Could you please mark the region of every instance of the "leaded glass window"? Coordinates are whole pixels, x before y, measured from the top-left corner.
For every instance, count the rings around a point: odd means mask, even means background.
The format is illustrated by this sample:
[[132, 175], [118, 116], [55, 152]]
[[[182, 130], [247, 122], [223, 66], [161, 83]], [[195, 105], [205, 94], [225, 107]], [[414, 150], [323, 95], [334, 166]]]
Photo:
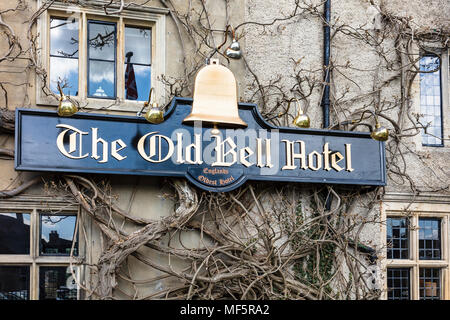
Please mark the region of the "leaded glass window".
[[0, 213], [0, 300], [21, 300], [54, 299], [58, 300], [69, 299], [77, 299], [79, 295], [78, 285], [76, 281], [80, 266], [74, 265], [70, 267], [70, 255], [73, 246], [73, 255], [78, 255], [78, 245], [77, 216], [73, 211], [56, 209], [54, 213], [34, 209], [25, 213], [13, 210]]
[[[41, 214], [40, 225], [41, 229], [40, 250], [40, 254], [65, 255], [69, 255], [72, 247], [74, 236], [76, 221], [76, 216], [70, 215], [51, 215]], [[77, 255], [78, 245], [77, 240], [75, 236], [75, 241], [73, 255]]]
[[151, 28], [132, 27], [126, 26], [125, 29], [125, 99], [132, 100], [146, 101], [148, 98], [151, 85]]
[[442, 110], [441, 89], [441, 82], [440, 61], [437, 56], [423, 56], [420, 60], [420, 70], [422, 71], [420, 74], [420, 112], [422, 116], [419, 121], [427, 128], [422, 130], [422, 144], [432, 146], [443, 146]]
[[100, 21], [88, 20], [88, 97], [107, 99], [116, 99], [116, 24]]
[[30, 214], [22, 213], [0, 213], [0, 254], [30, 254]]
[[419, 272], [420, 282], [419, 280], [420, 286], [420, 300], [439, 300], [441, 293], [440, 277], [441, 271], [439, 268], [420, 268]]
[[410, 300], [410, 268], [388, 268], [387, 271], [388, 295], [388, 300]]
[[78, 96], [78, 69], [79, 65], [78, 61], [79, 43], [79, 38], [78, 21], [73, 18], [56, 18], [52, 17], [50, 21], [50, 89], [54, 92], [58, 94], [57, 84], [60, 80], [63, 91], [66, 95]]
[[434, 218], [419, 218], [419, 259], [424, 260], [437, 260], [441, 259], [441, 236], [440, 219]]
[[0, 266], [0, 300], [29, 300], [30, 275], [30, 271], [29, 266]]
[[46, 267], [40, 267], [39, 272], [39, 300], [77, 300], [77, 291], [76, 282], [69, 267], [55, 267], [57, 266], [50, 267], [44, 266]]
[[409, 259], [409, 235], [408, 222], [407, 218], [397, 218], [393, 217], [387, 219], [387, 259]]

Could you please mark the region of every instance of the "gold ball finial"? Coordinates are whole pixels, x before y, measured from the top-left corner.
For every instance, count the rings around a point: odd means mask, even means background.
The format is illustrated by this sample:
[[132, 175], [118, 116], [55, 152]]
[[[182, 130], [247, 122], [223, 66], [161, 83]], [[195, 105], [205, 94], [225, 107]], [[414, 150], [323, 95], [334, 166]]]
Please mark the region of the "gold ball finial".
[[148, 106], [149, 105], [151, 106], [144, 116], [147, 121], [154, 124], [158, 124], [163, 122], [164, 120], [164, 114], [162, 110], [161, 110], [156, 102], [155, 93], [154, 94], [154, 90], [153, 86], [150, 90], [148, 102], [147, 100], [144, 104], [144, 108]]
[[71, 116], [77, 112], [78, 111], [78, 107], [64, 94], [60, 85], [58, 81], [58, 89], [60, 93], [59, 103], [58, 107], [57, 112], [59, 116]]
[[296, 127], [303, 128], [309, 128], [310, 126], [310, 119], [308, 115], [304, 113], [297, 98], [295, 98], [296, 102], [296, 106], [298, 109], [299, 110], [297, 116], [294, 118], [293, 123]]

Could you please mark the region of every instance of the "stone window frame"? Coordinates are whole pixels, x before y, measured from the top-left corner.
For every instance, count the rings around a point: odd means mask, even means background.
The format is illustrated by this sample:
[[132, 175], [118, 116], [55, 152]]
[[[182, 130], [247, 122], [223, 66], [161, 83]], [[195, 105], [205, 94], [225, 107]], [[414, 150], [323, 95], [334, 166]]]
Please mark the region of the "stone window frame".
[[[420, 133], [414, 136], [413, 140], [416, 146], [417, 151], [446, 152], [450, 145], [449, 137], [450, 135], [450, 117], [448, 116], [450, 108], [450, 49], [444, 48], [431, 48], [430, 46], [429, 50], [441, 58], [441, 109], [442, 111], [441, 116], [443, 136], [443, 145], [440, 146], [436, 145], [422, 145], [422, 134]], [[421, 103], [420, 80], [420, 74], [417, 74], [413, 82], [411, 90], [411, 101], [413, 105], [412, 111], [417, 114], [421, 114]], [[416, 66], [419, 68], [420, 59], [425, 53], [416, 48], [417, 55], [413, 56], [418, 58]]]
[[[30, 254], [0, 254], [0, 266], [26, 266], [30, 268], [29, 286], [29, 300], [39, 300], [39, 268], [48, 266], [55, 267], [62, 266], [67, 267], [71, 265], [77, 272], [78, 282], [83, 280], [86, 272], [84, 266], [77, 266], [71, 258], [67, 255], [40, 255], [39, 239], [40, 237], [40, 213], [60, 215], [76, 215], [78, 220], [81, 216], [81, 210], [79, 206], [71, 203], [65, 198], [38, 196], [17, 196], [10, 199], [2, 199], [0, 202], [0, 213], [23, 213], [30, 214]], [[82, 258], [85, 251], [85, 243], [78, 227], [78, 257]], [[83, 293], [79, 286], [77, 295], [78, 299], [83, 299]]]
[[[398, 194], [389, 194], [385, 196], [381, 203], [381, 238], [384, 248], [383, 259], [381, 263], [384, 277], [382, 299], [387, 299], [387, 268], [410, 268], [410, 294], [411, 300], [419, 300], [420, 296], [419, 289], [420, 285], [419, 276], [419, 268], [437, 268], [441, 269], [441, 300], [450, 300], [450, 245], [449, 241], [450, 227], [450, 200], [445, 196], [428, 195], [415, 197], [414, 201], [412, 195], [396, 193]], [[410, 247], [409, 259], [387, 259], [386, 226], [387, 217], [405, 217], [409, 219], [409, 249]], [[419, 232], [418, 224], [421, 217], [428, 218], [437, 218], [441, 219], [441, 260], [419, 260], [419, 243], [418, 238]]]
[[[87, 97], [87, 47], [86, 43], [87, 31], [87, 20], [92, 19], [117, 23], [116, 88], [124, 88], [125, 57], [123, 53], [124, 49], [124, 29], [126, 25], [151, 28], [152, 32], [152, 54], [151, 83], [154, 88], [158, 102], [162, 103], [165, 99], [165, 89], [163, 83], [157, 80], [158, 75], [165, 74], [166, 62], [166, 16], [170, 11], [164, 8], [146, 7], [127, 7], [120, 15], [114, 14], [106, 15], [101, 5], [110, 3], [108, 1], [100, 0], [90, 2], [98, 7], [82, 7], [56, 1], [49, 9], [42, 13], [37, 22], [37, 34], [38, 32], [37, 44], [40, 49], [38, 61], [45, 70], [49, 71], [50, 55], [50, 17], [73, 17], [78, 19], [79, 31], [79, 64], [78, 81], [79, 95], [70, 97], [78, 102], [80, 106], [87, 110], [104, 110], [128, 112], [137, 112], [142, 109], [143, 103], [138, 101], [125, 100], [124, 90], [117, 90], [116, 99], [99, 99]], [[42, 77], [36, 76], [36, 104], [58, 107], [58, 100], [51, 96], [47, 96], [42, 90], [43, 84]], [[37, 0], [37, 7], [41, 6], [44, 0]]]

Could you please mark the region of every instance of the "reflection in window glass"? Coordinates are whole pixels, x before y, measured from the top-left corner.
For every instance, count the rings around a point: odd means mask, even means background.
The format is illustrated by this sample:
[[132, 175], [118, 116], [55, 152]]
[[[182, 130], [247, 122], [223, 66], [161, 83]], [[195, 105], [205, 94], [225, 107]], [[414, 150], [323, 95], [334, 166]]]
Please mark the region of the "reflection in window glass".
[[58, 79], [64, 83], [68, 86], [62, 89], [66, 95], [78, 96], [78, 47], [79, 43], [78, 32], [78, 21], [72, 18], [68, 19], [50, 18], [50, 87], [53, 92], [58, 93], [57, 84]]
[[388, 268], [387, 271], [388, 300], [410, 300], [410, 270], [407, 268]]
[[[41, 237], [40, 244], [41, 242], [40, 252], [41, 254], [60, 255], [69, 255], [72, 245], [72, 239], [73, 241], [76, 222], [76, 216], [64, 215], [48, 215], [42, 214], [40, 223], [41, 229]], [[78, 255], [78, 243], [76, 235], [75, 236], [76, 241], [74, 248], [74, 255]]]
[[440, 269], [434, 268], [420, 268], [419, 272], [420, 280], [420, 300], [440, 300]]
[[39, 267], [39, 300], [77, 300], [77, 286], [69, 267]]
[[28, 300], [29, 298], [30, 274], [29, 267], [25, 266], [0, 266], [0, 300]]
[[125, 99], [132, 100], [147, 101], [151, 85], [151, 29], [131, 27], [125, 27]]
[[114, 99], [116, 95], [115, 72], [116, 50], [116, 24], [90, 20], [88, 23], [88, 61], [89, 59], [88, 66], [89, 75], [88, 82], [88, 95], [89, 97]]
[[441, 240], [440, 219], [432, 218], [419, 218], [419, 260], [437, 260], [441, 259]]
[[14, 213], [0, 213], [0, 254], [30, 254], [30, 214]]
[[[425, 145], [433, 145], [440, 146], [443, 144], [442, 135], [441, 96], [440, 78], [441, 76], [439, 68], [439, 58], [436, 56], [425, 56], [420, 59], [420, 70], [426, 72], [420, 73], [420, 92], [421, 101], [420, 108], [422, 116], [420, 120], [423, 125], [428, 125], [426, 132], [422, 129], [422, 143]], [[438, 70], [434, 72], [430, 71]]]
[[389, 259], [409, 259], [409, 239], [408, 220], [405, 218], [387, 218], [387, 257]]

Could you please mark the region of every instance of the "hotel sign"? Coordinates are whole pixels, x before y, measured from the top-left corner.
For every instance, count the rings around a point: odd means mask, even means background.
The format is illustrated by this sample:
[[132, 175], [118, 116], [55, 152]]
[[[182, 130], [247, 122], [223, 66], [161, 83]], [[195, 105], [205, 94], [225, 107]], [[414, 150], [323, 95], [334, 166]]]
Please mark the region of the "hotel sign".
[[273, 126], [263, 120], [254, 104], [239, 104], [239, 115], [249, 126], [244, 129], [220, 129], [220, 135], [211, 135], [211, 128], [182, 124], [183, 119], [191, 112], [192, 99], [175, 98], [165, 116], [165, 122], [156, 125], [148, 123], [144, 118], [136, 117], [83, 113], [78, 113], [71, 117], [59, 117], [55, 111], [24, 109], [16, 109], [16, 139], [15, 170], [42, 171], [184, 177], [201, 189], [218, 192], [230, 191], [240, 186], [247, 180], [278, 181], [308, 183], [348, 184], [377, 186], [385, 184], [385, 164], [384, 143], [372, 140], [369, 133], [278, 127]]

